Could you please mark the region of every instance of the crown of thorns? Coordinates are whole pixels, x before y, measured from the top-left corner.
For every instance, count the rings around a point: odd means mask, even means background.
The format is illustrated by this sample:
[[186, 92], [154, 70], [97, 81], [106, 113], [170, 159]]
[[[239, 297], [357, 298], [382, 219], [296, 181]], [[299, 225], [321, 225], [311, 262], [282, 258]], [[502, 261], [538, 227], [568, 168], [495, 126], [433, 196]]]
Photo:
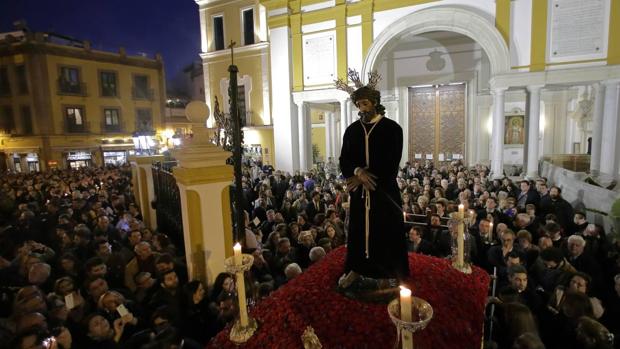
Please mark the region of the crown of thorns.
[[352, 95], [353, 95], [356, 90], [365, 87], [371, 90], [376, 90], [376, 87], [381, 78], [377, 71], [372, 71], [368, 73], [368, 82], [365, 86], [360, 77], [360, 75], [357, 71], [353, 69], [349, 69], [347, 76], [349, 81], [353, 82], [355, 87], [349, 85], [347, 81], [340, 78], [340, 79], [334, 81], [337, 89], [342, 90]]

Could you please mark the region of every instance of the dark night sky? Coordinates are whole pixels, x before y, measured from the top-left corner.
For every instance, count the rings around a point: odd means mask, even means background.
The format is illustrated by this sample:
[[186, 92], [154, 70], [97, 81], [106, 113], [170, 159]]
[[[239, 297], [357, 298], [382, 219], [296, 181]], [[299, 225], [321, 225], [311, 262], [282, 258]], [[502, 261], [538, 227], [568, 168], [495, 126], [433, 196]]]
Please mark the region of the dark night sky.
[[167, 77], [169, 81], [185, 66], [198, 59], [200, 50], [200, 31], [198, 7], [194, 0], [0, 0], [0, 32], [14, 31], [13, 21], [24, 18], [32, 31], [51, 31], [73, 37], [77, 39], [90, 41], [94, 49], [117, 51], [120, 46], [125, 46], [129, 55], [144, 51], [151, 59], [157, 51], [163, 55]]

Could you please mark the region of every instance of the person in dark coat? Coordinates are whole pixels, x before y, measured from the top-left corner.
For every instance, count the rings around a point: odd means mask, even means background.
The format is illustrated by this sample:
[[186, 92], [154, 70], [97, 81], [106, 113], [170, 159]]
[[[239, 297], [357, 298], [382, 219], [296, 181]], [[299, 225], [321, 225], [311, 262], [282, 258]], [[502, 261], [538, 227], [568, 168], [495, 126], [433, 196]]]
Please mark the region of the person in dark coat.
[[[402, 154], [403, 140], [402, 128], [396, 122], [385, 117], [385, 109], [380, 103], [380, 92], [374, 89], [376, 82], [376, 75], [370, 83], [355, 90], [351, 95], [352, 100], [360, 110], [359, 114], [361, 118], [347, 127], [343, 138], [340, 162], [341, 171], [347, 182], [347, 189], [350, 193], [350, 212], [345, 271], [346, 277], [341, 280], [340, 286], [345, 288], [360, 275], [376, 279], [403, 278], [409, 275], [406, 241], [404, 232], [401, 198], [396, 179]], [[357, 73], [350, 73], [361, 87]], [[347, 84], [341, 81], [340, 87]]]
[[573, 209], [570, 203], [563, 198], [561, 194], [562, 192], [560, 188], [556, 186], [552, 186], [549, 191], [549, 195], [543, 197], [540, 202], [540, 213], [543, 217], [548, 214], [554, 214], [558, 218], [558, 222], [565, 230], [572, 231]]

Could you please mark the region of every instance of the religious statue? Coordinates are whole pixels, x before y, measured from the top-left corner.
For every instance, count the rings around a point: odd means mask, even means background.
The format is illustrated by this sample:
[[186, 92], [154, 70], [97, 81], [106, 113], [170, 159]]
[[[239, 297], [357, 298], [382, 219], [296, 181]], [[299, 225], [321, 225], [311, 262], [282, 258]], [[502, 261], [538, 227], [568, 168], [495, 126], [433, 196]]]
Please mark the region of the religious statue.
[[347, 289], [359, 279], [375, 279], [379, 288], [385, 288], [396, 286], [395, 279], [405, 279], [409, 274], [409, 270], [403, 219], [401, 198], [396, 180], [403, 147], [403, 130], [396, 122], [385, 117], [385, 109], [380, 103], [380, 92], [375, 89], [380, 77], [374, 72], [369, 74], [369, 82], [364, 87], [357, 72], [349, 69], [349, 79], [356, 84], [356, 90], [340, 79], [336, 83], [337, 87], [350, 93], [352, 100], [358, 108], [360, 119], [348, 126], [344, 134], [340, 159], [340, 168], [347, 182], [347, 190], [350, 194], [350, 207], [345, 274], [339, 281], [339, 289]]

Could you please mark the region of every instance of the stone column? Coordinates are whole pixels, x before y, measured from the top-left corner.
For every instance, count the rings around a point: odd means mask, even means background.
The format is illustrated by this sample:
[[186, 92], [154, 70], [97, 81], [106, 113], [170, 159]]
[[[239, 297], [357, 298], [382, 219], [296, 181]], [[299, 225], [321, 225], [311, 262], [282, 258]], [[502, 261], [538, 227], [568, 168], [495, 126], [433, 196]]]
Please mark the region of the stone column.
[[325, 161], [326, 163], [330, 157], [333, 157], [333, 147], [334, 147], [332, 134], [334, 131], [332, 124], [332, 120], [334, 116], [332, 112], [324, 112], [325, 137], [326, 148]]
[[152, 208], [151, 203], [155, 198], [153, 177], [152, 172], [152, 163], [163, 161], [164, 157], [161, 155], [152, 155], [150, 156], [136, 156], [129, 159], [132, 169], [132, 175], [135, 176], [134, 186], [134, 194], [142, 212], [145, 224], [149, 229], [154, 230], [157, 228], [157, 218], [155, 209]]
[[[173, 151], [175, 157], [178, 161], [178, 166], [173, 168], [173, 173], [180, 191], [185, 251], [185, 255], [190, 279], [198, 279], [210, 285], [214, 282], [215, 278], [219, 273], [224, 272], [224, 260], [232, 254], [233, 238], [229, 188], [234, 178], [233, 166], [225, 164], [231, 153], [205, 141], [208, 136], [205, 127], [195, 128], [194, 137], [190, 143]], [[196, 133], [205, 133], [200, 136]]]
[[349, 118], [350, 111], [349, 110], [349, 104], [348, 100], [341, 100], [339, 101], [340, 105], [340, 138], [341, 140], [344, 136], [345, 131], [349, 124], [348, 120]]
[[603, 132], [603, 117], [604, 107], [605, 85], [601, 83], [594, 84], [594, 92], [595, 96], [593, 114], [593, 129], [591, 149], [590, 170], [591, 174], [598, 175], [600, 171], [601, 159], [602, 136]]
[[530, 93], [529, 104], [529, 125], [527, 145], [528, 153], [527, 157], [526, 170], [525, 172], [528, 178], [534, 179], [538, 177], [539, 146], [540, 124], [540, 95], [543, 85], [536, 85], [532, 86], [528, 86], [527, 89]]
[[493, 98], [493, 118], [492, 141], [492, 147], [491, 170], [494, 179], [497, 178], [503, 178], [503, 163], [504, 141], [505, 116], [504, 113], [504, 95], [507, 88], [495, 88], [492, 90]]
[[298, 125], [299, 147], [299, 162], [301, 171], [308, 171], [308, 156], [311, 156], [311, 149], [308, 153], [307, 141], [306, 118], [306, 103], [302, 101], [297, 104], [298, 110]]
[[600, 172], [610, 176], [614, 178], [618, 177], [620, 158], [619, 160], [620, 152], [620, 137], [618, 137], [619, 128], [620, 124], [618, 119], [619, 117], [618, 112], [620, 81], [619, 79], [605, 81], [605, 90], [604, 107], [603, 122], [602, 139], [600, 168]]

